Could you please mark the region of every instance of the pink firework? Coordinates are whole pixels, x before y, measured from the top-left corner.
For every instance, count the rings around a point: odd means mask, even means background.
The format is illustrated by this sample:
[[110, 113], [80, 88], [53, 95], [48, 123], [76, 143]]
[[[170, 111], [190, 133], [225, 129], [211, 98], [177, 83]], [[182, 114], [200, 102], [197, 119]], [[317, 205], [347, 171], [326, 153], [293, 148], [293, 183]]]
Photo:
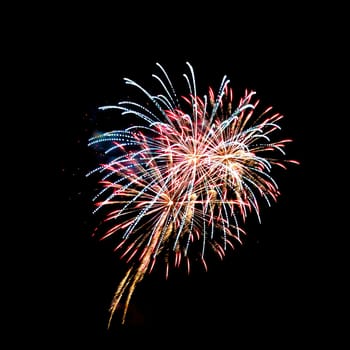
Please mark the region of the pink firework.
[[279, 122], [282, 116], [269, 107], [256, 115], [259, 100], [254, 100], [255, 92], [246, 90], [235, 107], [232, 90], [225, 75], [216, 94], [210, 87], [208, 94], [201, 97], [197, 95], [195, 76], [192, 66], [187, 62], [190, 74], [184, 75], [188, 88], [188, 94], [181, 97], [181, 104], [172, 83], [163, 67], [157, 64], [163, 77], [152, 75], [160, 85], [162, 94], [153, 95], [133, 80], [125, 79], [126, 83], [141, 91], [147, 102], [143, 104], [130, 100], [122, 101], [114, 106], [104, 106], [99, 109], [119, 109], [122, 115], [130, 115], [140, 120], [140, 124], [102, 134], [90, 139], [89, 145], [104, 144], [110, 160], [92, 171], [87, 175], [99, 174], [101, 189], [94, 199], [96, 206], [95, 212], [105, 207], [103, 239], [114, 236], [119, 240], [116, 249], [129, 266], [125, 276], [119, 284], [110, 307], [110, 321], [118, 306], [123, 305], [122, 323], [124, 323], [129, 303], [136, 286], [153, 267], [160, 258], [165, 262], [165, 273], [167, 277], [170, 266], [178, 267], [185, 263], [189, 272], [191, 262], [199, 260], [207, 270], [206, 252], [209, 248], [222, 259], [228, 249], [242, 243], [241, 237], [245, 234], [242, 226], [247, 216], [253, 213], [260, 220], [259, 209], [262, 201], [268, 205], [276, 201], [280, 194], [277, 183], [271, 175], [272, 167], [277, 166], [286, 169], [286, 165], [297, 161], [284, 159], [284, 147], [291, 139], [273, 140], [274, 134], [280, 130]]

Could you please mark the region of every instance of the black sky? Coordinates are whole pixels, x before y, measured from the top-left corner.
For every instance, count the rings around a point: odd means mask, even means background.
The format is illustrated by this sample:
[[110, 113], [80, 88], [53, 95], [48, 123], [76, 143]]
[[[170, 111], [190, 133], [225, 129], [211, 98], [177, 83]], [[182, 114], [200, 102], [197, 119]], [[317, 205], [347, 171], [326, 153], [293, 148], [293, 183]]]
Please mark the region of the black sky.
[[[315, 98], [322, 99], [321, 78], [315, 64], [323, 49], [318, 21], [310, 23], [311, 13], [287, 8], [264, 12], [221, 8], [214, 6], [206, 9], [207, 15], [178, 8], [166, 16], [151, 12], [150, 16], [131, 8], [90, 14], [67, 13], [55, 24], [42, 61], [46, 62], [47, 78], [51, 104], [45, 126], [53, 135], [51, 151], [55, 153], [55, 209], [49, 210], [46, 240], [48, 247], [44, 253], [49, 268], [40, 293], [44, 306], [41, 323], [52, 342], [87, 345], [99, 344], [99, 349], [118, 348], [119, 344], [153, 346], [164, 336], [168, 344], [181, 345], [186, 341], [204, 344], [208, 341], [218, 341], [218, 349], [222, 344], [240, 342], [248, 344], [258, 339], [263, 344], [293, 344], [300, 345], [305, 339], [312, 344], [320, 335], [317, 330], [325, 326], [324, 311], [331, 308], [315, 298], [329, 278], [322, 252], [324, 241], [317, 218], [312, 210], [316, 191], [313, 187], [316, 145], [311, 134], [320, 117]], [[108, 127], [116, 121], [103, 119], [96, 108], [107, 103], [117, 103], [126, 93], [123, 77], [131, 78], [150, 88], [156, 62], [162, 63], [173, 80], [182, 82], [182, 74], [186, 72], [186, 60], [193, 64], [199, 87], [205, 93], [208, 85], [218, 86], [224, 74], [228, 76], [234, 89], [241, 90], [247, 88], [255, 90], [263, 105], [271, 105], [284, 116], [283, 133], [295, 141], [287, 147], [287, 156], [300, 161], [300, 166], [290, 166], [286, 172], [279, 172], [277, 180], [282, 194], [278, 202], [262, 210], [262, 225], [253, 219], [247, 223], [248, 234], [244, 245], [231, 254], [222, 262], [214, 260], [206, 273], [197, 268], [190, 277], [182, 271], [174, 271], [167, 282], [160, 271], [148, 276], [137, 288], [132, 301], [130, 325], [121, 328], [114, 321], [111, 329], [107, 331], [108, 307], [125, 268], [109, 243], [91, 238], [91, 185], [84, 176], [95, 164], [87, 145], [87, 140], [96, 128]]]

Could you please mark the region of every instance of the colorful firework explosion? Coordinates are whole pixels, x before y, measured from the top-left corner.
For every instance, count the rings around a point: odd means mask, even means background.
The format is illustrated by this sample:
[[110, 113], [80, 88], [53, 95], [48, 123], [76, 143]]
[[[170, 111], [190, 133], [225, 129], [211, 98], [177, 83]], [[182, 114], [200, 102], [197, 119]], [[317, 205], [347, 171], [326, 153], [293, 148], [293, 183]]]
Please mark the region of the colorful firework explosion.
[[[278, 186], [270, 172], [275, 165], [286, 169], [287, 163], [299, 163], [293, 160], [280, 159], [285, 155], [284, 147], [291, 139], [272, 141], [272, 135], [280, 129], [281, 114], [272, 112], [272, 106], [255, 115], [260, 100], [254, 100], [255, 92], [246, 90], [235, 108], [233, 104], [233, 91], [225, 75], [216, 94], [212, 88], [202, 97], [198, 97], [195, 76], [192, 66], [187, 62], [190, 74], [184, 76], [189, 94], [178, 99], [175, 89], [164, 68], [158, 64], [162, 77], [152, 75], [161, 87], [162, 94], [153, 95], [134, 81], [126, 78], [125, 82], [139, 90], [146, 98], [146, 103], [142, 104], [131, 100], [122, 101], [115, 105], [101, 107], [100, 110], [119, 109], [122, 115], [135, 117], [142, 122], [119, 130], [104, 133], [89, 139], [89, 146], [101, 145], [110, 159], [86, 175], [99, 174], [101, 189], [93, 199], [96, 206], [94, 213], [104, 208], [104, 229], [101, 239], [113, 236], [118, 238], [116, 249], [130, 266], [116, 291], [110, 307], [109, 326], [116, 309], [123, 304], [122, 322], [124, 324], [129, 303], [136, 286], [152, 270], [157, 259], [163, 258], [167, 278], [170, 266], [178, 267], [184, 263], [189, 272], [191, 262], [199, 260], [207, 270], [206, 253], [209, 248], [222, 259], [228, 249], [242, 243], [241, 237], [246, 233], [242, 227], [247, 216], [254, 213], [260, 222], [260, 200], [268, 205], [277, 200], [280, 193]], [[276, 153], [283, 156], [275, 158]]]

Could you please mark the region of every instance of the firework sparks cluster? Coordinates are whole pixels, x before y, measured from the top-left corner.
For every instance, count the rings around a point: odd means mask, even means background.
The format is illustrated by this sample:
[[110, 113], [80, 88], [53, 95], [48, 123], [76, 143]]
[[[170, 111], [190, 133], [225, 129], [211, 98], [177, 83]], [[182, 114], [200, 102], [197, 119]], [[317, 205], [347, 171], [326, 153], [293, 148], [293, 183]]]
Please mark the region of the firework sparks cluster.
[[130, 100], [120, 101], [117, 105], [105, 106], [100, 110], [117, 109], [122, 115], [135, 117], [141, 122], [119, 130], [107, 132], [91, 138], [88, 145], [103, 145], [109, 160], [86, 175], [98, 174], [101, 186], [100, 190], [94, 198], [96, 212], [104, 208], [104, 231], [101, 238], [118, 237], [116, 249], [130, 266], [115, 293], [110, 309], [110, 322], [115, 311], [123, 303], [122, 322], [124, 324], [129, 303], [136, 286], [152, 270], [158, 258], [165, 262], [165, 273], [167, 278], [170, 267], [178, 267], [184, 263], [189, 272], [192, 261], [200, 261], [207, 270], [206, 253], [209, 248], [221, 258], [237, 244], [241, 244], [245, 232], [242, 227], [248, 215], [255, 214], [260, 222], [260, 208], [262, 202], [268, 205], [276, 201], [280, 194], [278, 186], [271, 174], [272, 167], [277, 166], [286, 169], [286, 164], [299, 162], [285, 159], [284, 147], [291, 139], [273, 141], [273, 135], [280, 130], [279, 121], [283, 116], [269, 107], [257, 114], [259, 100], [255, 99], [255, 92], [246, 90], [235, 107], [230, 81], [224, 76], [217, 91], [209, 88], [208, 95], [198, 96], [193, 68], [187, 63], [190, 75], [184, 75], [189, 93], [179, 99], [172, 83], [163, 67], [157, 63], [161, 76], [153, 75], [163, 93], [154, 95], [132, 80], [125, 78], [125, 83], [139, 90], [146, 98], [146, 104]]

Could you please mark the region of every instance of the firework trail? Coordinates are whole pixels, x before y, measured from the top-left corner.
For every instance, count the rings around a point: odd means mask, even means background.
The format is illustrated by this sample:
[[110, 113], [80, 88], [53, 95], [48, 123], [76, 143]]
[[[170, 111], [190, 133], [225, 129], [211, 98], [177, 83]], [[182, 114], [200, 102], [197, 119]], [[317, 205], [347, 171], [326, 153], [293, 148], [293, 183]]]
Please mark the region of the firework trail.
[[151, 75], [160, 86], [162, 93], [154, 95], [132, 80], [125, 78], [125, 83], [134, 87], [146, 98], [146, 103], [142, 104], [132, 100], [121, 101], [116, 105], [100, 107], [101, 110], [118, 109], [125, 116], [132, 116], [141, 122], [137, 125], [131, 125], [121, 130], [106, 132], [90, 139], [89, 146], [102, 145], [110, 159], [86, 175], [98, 174], [101, 188], [93, 200], [96, 206], [94, 212], [103, 211], [104, 228], [101, 240], [112, 236], [118, 238], [116, 249], [130, 266], [116, 291], [110, 307], [109, 327], [114, 313], [123, 303], [122, 323], [124, 324], [129, 303], [136, 286], [153, 267], [157, 259], [161, 257], [165, 263], [165, 275], [168, 276], [170, 266], [178, 267], [184, 263], [189, 273], [191, 262], [199, 260], [207, 270], [206, 252], [209, 248], [222, 259], [228, 249], [242, 243], [241, 237], [245, 234], [242, 226], [247, 216], [253, 213], [260, 220], [259, 210], [261, 201], [269, 205], [277, 200], [280, 193], [277, 184], [270, 173], [274, 165], [286, 169], [287, 163], [299, 163], [295, 161], [283, 159], [285, 146], [291, 139], [272, 141], [273, 134], [280, 129], [279, 122], [282, 117], [280, 113], [273, 113], [271, 106], [256, 115], [259, 100], [254, 100], [255, 92], [246, 90], [234, 108], [233, 101], [233, 92], [225, 75], [222, 80], [217, 92], [209, 88], [208, 95], [198, 96], [193, 66], [187, 63], [190, 75], [183, 74], [188, 88], [188, 94], [179, 99], [172, 83], [163, 67], [157, 63], [161, 75]]

